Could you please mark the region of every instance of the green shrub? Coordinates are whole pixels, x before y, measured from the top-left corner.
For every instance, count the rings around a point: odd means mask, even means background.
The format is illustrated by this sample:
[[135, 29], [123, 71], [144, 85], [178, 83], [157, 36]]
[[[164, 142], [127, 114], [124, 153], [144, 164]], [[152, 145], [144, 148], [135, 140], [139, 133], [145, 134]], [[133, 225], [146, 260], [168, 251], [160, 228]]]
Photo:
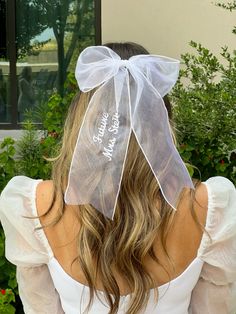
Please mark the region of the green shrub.
[[37, 178], [48, 179], [50, 175], [51, 168], [49, 163], [44, 159], [42, 146], [40, 142], [41, 134], [37, 130], [34, 125], [31, 121], [25, 121], [24, 124], [24, 131], [22, 137], [18, 141], [16, 145], [17, 155], [17, 160], [18, 170], [19, 174], [28, 176], [32, 178]]
[[15, 307], [10, 303], [15, 302], [15, 297], [13, 291], [10, 289], [0, 289], [0, 313], [3, 314], [13, 314], [16, 312]]
[[[8, 314], [15, 313], [15, 309], [11, 303], [15, 301], [15, 297], [14, 293], [18, 294], [17, 293], [17, 284], [15, 276], [15, 266], [6, 260], [5, 255], [5, 251], [4, 246], [5, 238], [3, 230], [0, 223], [0, 289], [0, 313]], [[16, 173], [15, 148], [14, 146], [15, 142], [12, 138], [5, 138], [0, 146], [1, 150], [0, 155], [0, 188], [1, 190], [5, 187], [7, 183]], [[5, 289], [9, 287], [12, 289]]]
[[8, 181], [15, 175], [16, 171], [16, 162], [14, 158], [15, 154], [15, 148], [14, 146], [15, 142], [12, 138], [6, 137], [3, 141], [0, 146], [0, 192], [4, 188]]
[[[73, 74], [70, 73], [67, 78], [65, 85], [65, 93], [63, 98], [57, 93], [55, 93], [50, 97], [48, 102], [42, 106], [34, 113], [35, 117], [24, 122], [24, 131], [23, 135], [17, 144], [18, 168], [19, 173], [36, 179], [50, 179], [51, 175], [51, 163], [47, 161], [48, 158], [57, 156], [57, 154], [63, 131], [63, 127], [68, 108], [78, 88]], [[41, 131], [37, 130], [36, 125], [32, 124], [35, 119], [40, 122], [40, 127]]]
[[[189, 44], [195, 49], [195, 53], [187, 53], [182, 56], [184, 66], [180, 73], [180, 78], [171, 96], [174, 107], [174, 115], [177, 128], [177, 132], [178, 142], [180, 143], [179, 150], [184, 160], [189, 162], [195, 166], [200, 170], [202, 181], [212, 176], [219, 175], [227, 177], [236, 183], [236, 102], [236, 53], [230, 54], [227, 48], [222, 48], [222, 52], [223, 62], [221, 63], [210, 51], [199, 44], [192, 42]], [[195, 168], [194, 175], [198, 175], [198, 170]]]

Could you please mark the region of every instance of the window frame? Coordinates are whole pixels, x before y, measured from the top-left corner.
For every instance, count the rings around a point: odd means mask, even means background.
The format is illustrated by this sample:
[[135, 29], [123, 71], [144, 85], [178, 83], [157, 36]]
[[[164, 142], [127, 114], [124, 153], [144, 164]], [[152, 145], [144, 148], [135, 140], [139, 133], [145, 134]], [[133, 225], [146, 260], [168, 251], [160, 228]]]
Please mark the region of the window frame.
[[[8, 99], [11, 110], [10, 115], [11, 113], [11, 122], [0, 122], [0, 130], [13, 130], [22, 129], [22, 123], [18, 122], [17, 93], [17, 71], [16, 67], [17, 63], [16, 42], [16, 0], [6, 0], [6, 36], [7, 54], [9, 62], [9, 85], [10, 87], [8, 91], [8, 95], [9, 95]], [[95, 44], [100, 45], [102, 40], [101, 35], [101, 0], [94, 0], [95, 8]]]

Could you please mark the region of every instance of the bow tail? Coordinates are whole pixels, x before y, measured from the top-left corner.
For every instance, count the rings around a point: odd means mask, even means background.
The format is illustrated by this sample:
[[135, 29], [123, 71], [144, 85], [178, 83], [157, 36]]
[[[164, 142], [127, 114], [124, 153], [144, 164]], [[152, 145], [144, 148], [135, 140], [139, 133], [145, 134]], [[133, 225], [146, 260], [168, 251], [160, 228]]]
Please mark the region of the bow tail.
[[140, 147], [142, 150], [146, 159], [150, 166], [165, 199], [174, 209], [177, 209], [179, 198], [182, 192], [185, 187], [194, 188], [192, 181], [187, 169], [180, 156], [176, 148], [171, 135], [171, 131], [169, 123], [168, 114], [163, 100], [159, 93], [147, 81], [143, 80], [143, 84], [142, 89], [138, 92], [139, 96], [134, 99], [131, 99], [132, 109], [132, 128]]
[[91, 204], [104, 215], [111, 219], [113, 218], [119, 192], [131, 132], [130, 119], [130, 109], [127, 105], [129, 98], [129, 93], [127, 83], [128, 75], [126, 70], [118, 72], [117, 76], [111, 79], [97, 90], [95, 95], [91, 99], [81, 127], [74, 152], [70, 169], [67, 189], [65, 195], [65, 200], [67, 204], [77, 205], [78, 204]]

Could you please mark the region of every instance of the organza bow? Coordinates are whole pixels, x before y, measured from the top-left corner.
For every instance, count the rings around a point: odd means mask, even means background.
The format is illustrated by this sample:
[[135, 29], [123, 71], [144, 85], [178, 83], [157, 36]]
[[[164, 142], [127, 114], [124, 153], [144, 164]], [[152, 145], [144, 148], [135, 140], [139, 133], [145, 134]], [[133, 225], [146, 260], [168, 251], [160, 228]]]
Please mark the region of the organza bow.
[[87, 48], [80, 54], [76, 69], [76, 78], [81, 91], [87, 92], [97, 88], [90, 101], [81, 126], [73, 156], [70, 169], [67, 188], [65, 194], [65, 202], [72, 205], [91, 204], [108, 218], [113, 219], [119, 193], [131, 132], [133, 132], [142, 151], [159, 185], [163, 195], [167, 202], [176, 210], [179, 198], [184, 187], [194, 188], [188, 172], [174, 144], [171, 134], [167, 111], [162, 98], [172, 89], [178, 77], [179, 69], [179, 61], [174, 59], [155, 55], [142, 55], [134, 56], [127, 60], [123, 60], [110, 48], [103, 46], [94, 46]]

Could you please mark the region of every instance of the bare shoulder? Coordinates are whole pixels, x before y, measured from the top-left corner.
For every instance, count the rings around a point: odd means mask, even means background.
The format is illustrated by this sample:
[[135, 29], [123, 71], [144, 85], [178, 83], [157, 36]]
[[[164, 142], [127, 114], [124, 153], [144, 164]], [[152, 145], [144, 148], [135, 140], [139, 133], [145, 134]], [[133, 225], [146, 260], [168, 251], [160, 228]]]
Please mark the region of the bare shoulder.
[[52, 203], [53, 198], [54, 188], [53, 181], [51, 180], [45, 180], [47, 181], [43, 181], [38, 184], [36, 192], [36, 203], [37, 211], [39, 216], [43, 214], [48, 210]]
[[[70, 272], [71, 261], [77, 256], [77, 250], [72, 250], [75, 238], [78, 233], [78, 223], [73, 214], [73, 211], [70, 210], [70, 206], [65, 208], [68, 209], [63, 212], [63, 216], [61, 216], [61, 204], [57, 195], [54, 199], [54, 184], [52, 180], [47, 181], [43, 181], [38, 184], [36, 192], [36, 204], [38, 215], [41, 216], [40, 218], [41, 225], [45, 227], [44, 232], [51, 247], [54, 255], [63, 267], [69, 274]], [[72, 256], [68, 262], [68, 257]], [[59, 216], [62, 218], [58, 221]], [[45, 215], [43, 214], [48, 213]]]
[[191, 205], [191, 208], [193, 204], [195, 211], [203, 210], [203, 209], [207, 210], [208, 204], [208, 194], [206, 185], [203, 183], [199, 182], [195, 187], [195, 189], [191, 195], [191, 189], [186, 189], [181, 200], [180, 204], [180, 208], [183, 212], [185, 208], [187, 211]]
[[[206, 186], [204, 183], [198, 183], [195, 188], [195, 190], [191, 193], [190, 189], [187, 189], [184, 194], [182, 198], [179, 206], [179, 210], [177, 212], [177, 220], [181, 222], [181, 226], [183, 223], [184, 222], [187, 227], [187, 229], [191, 229], [196, 227], [196, 218], [199, 223], [203, 226], [205, 226], [206, 218], [207, 218], [208, 204], [208, 194]], [[187, 232], [191, 231], [192, 230], [187, 230]]]
[[208, 194], [206, 185], [204, 183], [200, 183], [196, 188], [195, 190], [194, 207], [195, 212], [200, 222], [204, 225], [206, 220], [208, 208]]
[[205, 205], [209, 204], [208, 203], [208, 194], [206, 185], [204, 183], [200, 183], [197, 187], [195, 193], [195, 195], [199, 202], [201, 202]]

